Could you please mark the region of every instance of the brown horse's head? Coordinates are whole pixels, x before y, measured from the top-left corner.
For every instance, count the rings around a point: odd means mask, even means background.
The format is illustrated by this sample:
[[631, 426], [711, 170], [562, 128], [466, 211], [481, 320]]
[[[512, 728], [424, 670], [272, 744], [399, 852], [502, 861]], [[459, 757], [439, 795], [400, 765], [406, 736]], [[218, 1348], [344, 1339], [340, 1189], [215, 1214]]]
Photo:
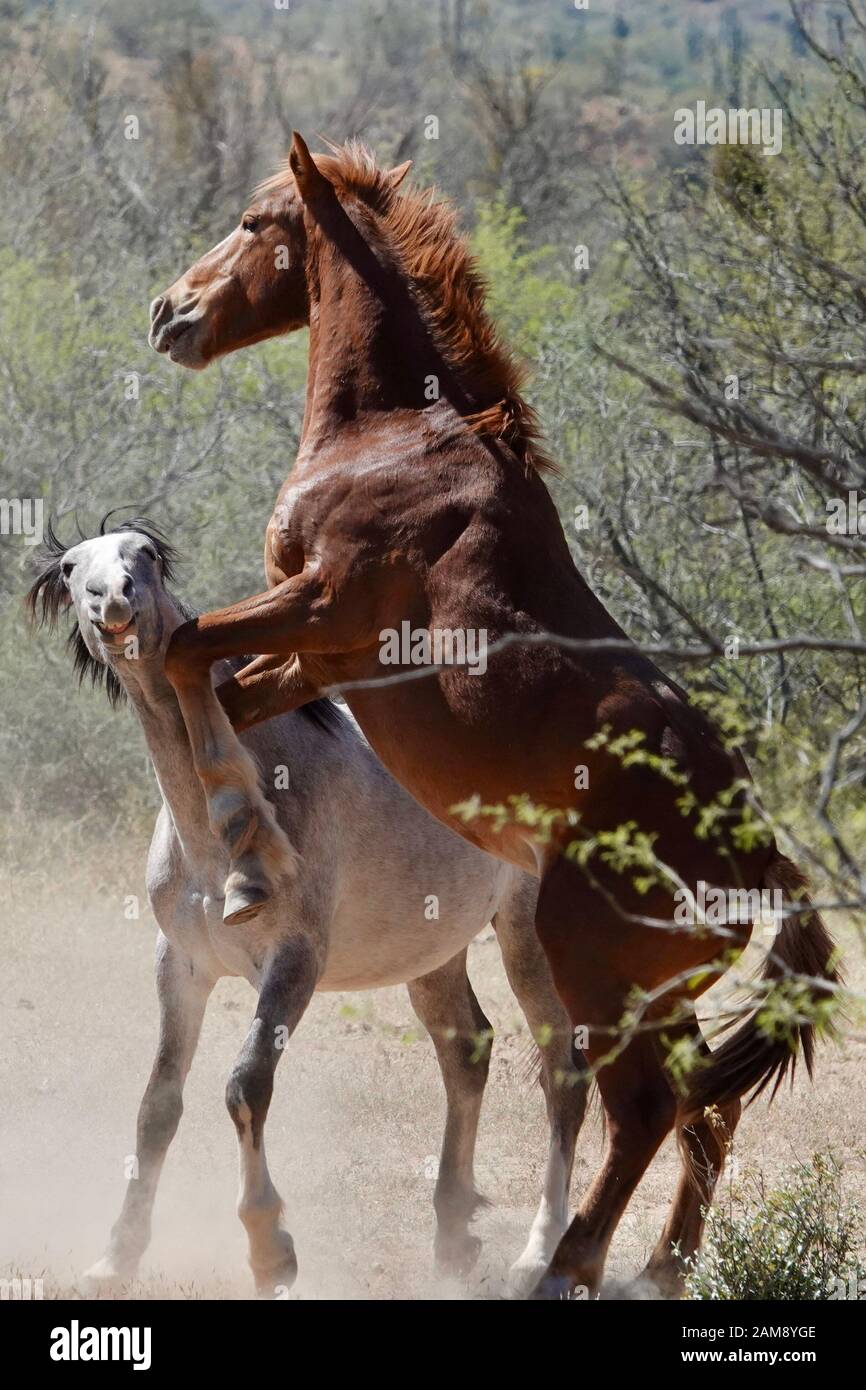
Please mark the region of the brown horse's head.
[[[315, 161], [302, 137], [295, 131], [289, 159], [290, 177], [276, 177], [263, 184], [233, 231], [195, 263], [150, 305], [151, 324], [149, 340], [156, 351], [166, 353], [174, 363], [200, 370], [217, 357], [305, 325], [309, 320], [309, 300], [306, 275], [307, 237], [305, 210], [315, 217], [317, 204], [337, 195], [318, 163], [329, 164], [327, 156]], [[394, 188], [409, 168], [407, 163], [388, 176]]]

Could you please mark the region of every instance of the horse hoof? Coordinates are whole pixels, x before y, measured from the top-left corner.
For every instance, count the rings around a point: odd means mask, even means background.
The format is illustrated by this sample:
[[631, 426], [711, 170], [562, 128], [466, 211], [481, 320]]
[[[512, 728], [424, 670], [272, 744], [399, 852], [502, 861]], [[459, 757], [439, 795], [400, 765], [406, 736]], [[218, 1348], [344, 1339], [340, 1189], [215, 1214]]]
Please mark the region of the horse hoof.
[[575, 1286], [570, 1278], [560, 1275], [546, 1274], [533, 1289], [529, 1296], [529, 1301], [563, 1301], [584, 1300], [589, 1297], [588, 1290]]
[[478, 1260], [482, 1246], [482, 1240], [475, 1236], [465, 1236], [458, 1240], [444, 1242], [435, 1249], [435, 1265], [437, 1273], [445, 1277], [465, 1278], [474, 1268]]
[[677, 1301], [684, 1297], [685, 1278], [682, 1266], [673, 1263], [669, 1264], [646, 1268], [630, 1286], [634, 1296], [638, 1298], [650, 1297], [661, 1300]]
[[270, 898], [269, 890], [256, 885], [247, 885], [227, 890], [225, 898], [223, 916], [224, 923], [228, 925], [236, 925], [250, 920], [259, 914]]
[[264, 1301], [280, 1301], [285, 1299], [296, 1281], [297, 1275], [297, 1264], [272, 1272], [265, 1276], [255, 1276], [256, 1292], [257, 1298]]
[[267, 1271], [253, 1268], [257, 1297], [263, 1300], [281, 1300], [286, 1298], [297, 1277], [298, 1265], [291, 1236], [286, 1232], [280, 1231], [278, 1235], [279, 1244], [281, 1248], [279, 1262], [272, 1268]]
[[508, 1280], [509, 1290], [514, 1297], [521, 1299], [529, 1297], [543, 1278], [549, 1264], [549, 1260], [532, 1258], [521, 1259], [514, 1263], [509, 1271]]
[[97, 1295], [130, 1281], [136, 1277], [136, 1266], [132, 1264], [126, 1265], [109, 1255], [105, 1255], [85, 1271], [79, 1281], [83, 1291], [92, 1295]]

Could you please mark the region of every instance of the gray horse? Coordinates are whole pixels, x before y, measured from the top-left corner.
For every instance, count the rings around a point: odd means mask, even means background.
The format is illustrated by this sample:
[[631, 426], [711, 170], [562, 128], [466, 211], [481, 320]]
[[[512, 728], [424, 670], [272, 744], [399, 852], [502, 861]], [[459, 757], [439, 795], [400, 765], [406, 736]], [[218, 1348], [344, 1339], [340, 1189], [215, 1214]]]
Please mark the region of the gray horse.
[[466, 1272], [481, 1246], [469, 1227], [480, 1200], [473, 1179], [473, 1154], [489, 1059], [489, 1025], [466, 976], [467, 943], [492, 920], [509, 980], [540, 1048], [540, 1074], [551, 1129], [543, 1194], [526, 1248], [511, 1272], [517, 1286], [531, 1286], [543, 1273], [567, 1224], [567, 1201], [575, 1144], [585, 1107], [585, 1092], [566, 1014], [555, 994], [533, 926], [537, 884], [532, 877], [479, 851], [430, 817], [382, 766], [347, 713], [325, 700], [256, 727], [241, 740], [280, 827], [300, 853], [292, 876], [282, 878], [279, 892], [253, 921], [231, 925], [223, 921], [227, 858], [212, 830], [179, 706], [162, 669], [169, 636], [191, 613], [169, 590], [174, 552], [155, 528], [137, 519], [66, 549], [50, 529], [45, 567], [28, 595], [31, 613], [51, 622], [70, 604], [77, 620], [69, 638], [78, 674], [105, 684], [112, 702], [127, 696], [140, 719], [163, 798], [147, 861], [147, 890], [158, 924], [156, 979], [162, 1021], [157, 1053], [137, 1118], [138, 1178], [131, 1180], [105, 1256], [88, 1273], [99, 1283], [133, 1276], [149, 1240], [152, 1208], [162, 1164], [181, 1117], [183, 1085], [194, 1055], [208, 998], [218, 978], [244, 976], [259, 994], [257, 1011], [228, 1081], [226, 1102], [237, 1132], [240, 1154], [239, 1215], [248, 1235], [250, 1265], [260, 1294], [272, 1296], [293, 1282], [298, 1269], [291, 1237], [281, 1224], [282, 1204], [266, 1165], [263, 1132], [280, 1054], [316, 991], [366, 990], [406, 982], [412, 1006], [435, 1044], [447, 1099], [447, 1116], [435, 1194], [437, 1266], [448, 1272]]

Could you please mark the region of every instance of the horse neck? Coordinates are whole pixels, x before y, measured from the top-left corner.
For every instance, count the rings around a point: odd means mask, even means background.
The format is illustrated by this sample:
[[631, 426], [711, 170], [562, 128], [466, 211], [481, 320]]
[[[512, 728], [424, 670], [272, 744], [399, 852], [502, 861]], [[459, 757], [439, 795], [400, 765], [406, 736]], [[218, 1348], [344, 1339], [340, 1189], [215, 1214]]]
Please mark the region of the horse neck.
[[440, 392], [460, 413], [468, 413], [477, 405], [458, 382], [433, 339], [403, 274], [384, 251], [374, 252], [339, 204], [317, 236], [314, 269], [310, 277], [310, 348], [302, 442], [310, 444], [332, 437], [336, 429], [366, 413], [429, 409], [428, 382], [435, 376]]
[[160, 661], [142, 660], [136, 663], [124, 663], [134, 672], [117, 671], [142, 727], [150, 758], [165, 805], [169, 812], [186, 858], [200, 863], [218, 859], [219, 850], [209, 826], [204, 795], [195, 769], [185, 724], [174, 690], [166, 678]]

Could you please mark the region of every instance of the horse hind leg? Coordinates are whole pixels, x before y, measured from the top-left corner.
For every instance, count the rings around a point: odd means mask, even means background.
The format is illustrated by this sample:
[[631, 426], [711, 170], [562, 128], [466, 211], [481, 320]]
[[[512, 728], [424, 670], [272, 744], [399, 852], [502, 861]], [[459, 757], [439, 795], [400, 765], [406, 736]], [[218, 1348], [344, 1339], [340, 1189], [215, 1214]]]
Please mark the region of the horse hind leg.
[[[640, 1278], [650, 1282], [660, 1295], [670, 1299], [682, 1296], [688, 1262], [698, 1253], [703, 1233], [706, 1213], [729, 1155], [742, 1107], [738, 1100], [726, 1106], [709, 1111], [700, 1119], [687, 1124], [677, 1123], [677, 1136], [682, 1162], [682, 1169], [677, 1189], [663, 1230]], [[710, 1052], [697, 1025], [688, 1030], [705, 1056]]]
[[560, 1242], [548, 1270], [534, 1292], [533, 1298], [588, 1298], [596, 1295], [601, 1284], [608, 1245], [630, 1198], [662, 1142], [673, 1126], [676, 1104], [653, 1038], [645, 1036], [635, 1039], [615, 1062], [603, 1062], [603, 1050], [587, 1051], [591, 1062], [602, 1061], [597, 1078], [608, 1122], [608, 1137], [605, 1157], [570, 1226]]
[[299, 1022], [314, 991], [318, 972], [314, 949], [307, 939], [294, 936], [280, 945], [264, 972], [257, 1012], [229, 1078], [225, 1099], [238, 1136], [240, 1185], [237, 1211], [247, 1233], [250, 1263], [259, 1296], [272, 1298], [283, 1296], [296, 1279], [297, 1265], [292, 1238], [281, 1224], [282, 1201], [272, 1181], [265, 1156], [264, 1127], [272, 1095], [275, 1069], [289, 1037]]
[[571, 1022], [554, 988], [548, 965], [535, 931], [537, 883], [522, 876], [514, 891], [505, 899], [493, 920], [509, 982], [538, 1046], [539, 1078], [545, 1098], [550, 1138], [541, 1200], [524, 1249], [510, 1270], [510, 1281], [516, 1293], [529, 1292], [543, 1275], [568, 1224], [568, 1204], [576, 1141], [586, 1112], [587, 1090], [584, 1059], [575, 1047]]
[[204, 975], [164, 937], [160, 935], [156, 963], [156, 980], [160, 1011], [160, 1031], [156, 1057], [138, 1112], [136, 1146], [137, 1169], [130, 1177], [120, 1215], [114, 1225], [106, 1254], [84, 1275], [88, 1285], [99, 1287], [134, 1277], [150, 1238], [152, 1209], [165, 1156], [178, 1127], [183, 1109], [183, 1087], [197, 1046], [204, 1014], [215, 980]]
[[536, 918], [537, 930], [549, 962], [557, 990], [567, 1008], [573, 1026], [586, 1028], [589, 1040], [584, 1052], [591, 1066], [598, 1068], [596, 1077], [607, 1120], [607, 1138], [604, 1159], [532, 1297], [557, 1299], [595, 1296], [601, 1283], [608, 1246], [629, 1200], [675, 1120], [677, 1106], [659, 1041], [651, 1031], [636, 1034], [617, 1055], [612, 1036], [625, 1012], [630, 991], [624, 962], [636, 957], [637, 934], [572, 865], [559, 858], [543, 879]]
[[465, 950], [437, 970], [410, 982], [407, 986], [413, 1009], [432, 1037], [446, 1092], [446, 1120], [434, 1197], [437, 1226], [434, 1247], [436, 1267], [443, 1274], [464, 1276], [474, 1267], [481, 1249], [481, 1240], [470, 1232], [470, 1224], [477, 1210], [487, 1202], [474, 1188], [474, 1154], [483, 1096], [489, 1070], [491, 1029], [468, 980]]

